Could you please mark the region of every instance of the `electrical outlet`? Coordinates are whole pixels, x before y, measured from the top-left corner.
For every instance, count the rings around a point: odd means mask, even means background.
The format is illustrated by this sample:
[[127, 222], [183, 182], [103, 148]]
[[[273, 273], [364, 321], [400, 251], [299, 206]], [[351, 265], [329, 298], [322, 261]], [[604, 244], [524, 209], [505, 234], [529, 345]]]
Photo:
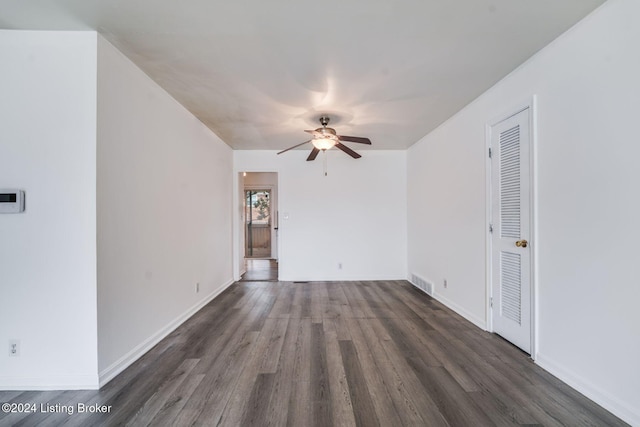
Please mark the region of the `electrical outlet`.
[[340, 263], [342, 262], [338, 263], [338, 269], [341, 270], [342, 268], [342, 263]]
[[195, 292], [198, 293], [199, 293], [200, 287], [200, 286], [199, 282], [195, 284]]
[[444, 279], [444, 288], [446, 289], [448, 285], [447, 281], [448, 280]]
[[9, 343], [9, 356], [12, 357], [18, 357], [20, 354], [20, 341], [18, 340], [10, 340]]

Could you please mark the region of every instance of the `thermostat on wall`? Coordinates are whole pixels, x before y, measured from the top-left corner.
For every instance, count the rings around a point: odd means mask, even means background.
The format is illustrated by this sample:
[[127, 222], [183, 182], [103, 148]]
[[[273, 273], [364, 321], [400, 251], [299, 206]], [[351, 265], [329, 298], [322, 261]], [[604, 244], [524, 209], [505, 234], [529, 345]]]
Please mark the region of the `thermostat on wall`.
[[24, 212], [25, 208], [25, 195], [24, 191], [20, 190], [10, 189], [0, 189], [0, 214], [5, 213], [19, 213]]

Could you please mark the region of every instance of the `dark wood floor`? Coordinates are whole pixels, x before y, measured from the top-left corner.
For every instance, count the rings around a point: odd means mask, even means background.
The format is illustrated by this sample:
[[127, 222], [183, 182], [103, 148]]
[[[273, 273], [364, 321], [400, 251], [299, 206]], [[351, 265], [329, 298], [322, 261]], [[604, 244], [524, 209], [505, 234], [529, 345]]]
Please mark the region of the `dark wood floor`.
[[403, 281], [333, 283], [237, 282], [100, 391], [36, 392], [0, 392], [0, 402], [33, 403], [55, 405], [99, 404], [112, 406], [109, 414], [0, 414], [0, 425], [24, 425], [245, 426], [487, 426], [500, 425], [589, 426], [617, 426], [626, 424], [532, 363], [528, 356], [498, 337], [482, 331]]
[[278, 281], [278, 263], [273, 259], [245, 259], [245, 267], [246, 271], [242, 276], [241, 281]]

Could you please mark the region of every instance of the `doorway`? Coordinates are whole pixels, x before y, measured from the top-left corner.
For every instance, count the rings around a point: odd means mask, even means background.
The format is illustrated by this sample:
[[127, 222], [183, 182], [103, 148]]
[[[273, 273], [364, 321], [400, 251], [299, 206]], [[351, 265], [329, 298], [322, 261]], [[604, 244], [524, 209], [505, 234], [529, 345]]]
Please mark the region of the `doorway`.
[[532, 116], [533, 103], [488, 127], [489, 154], [489, 221], [489, 302], [490, 324], [493, 331], [528, 353], [532, 355], [533, 343], [534, 290], [532, 276], [533, 271], [532, 232], [533, 217], [532, 164], [533, 127]]
[[279, 263], [278, 254], [279, 250], [278, 217], [278, 172], [238, 172], [238, 190], [239, 220], [237, 224], [238, 236], [238, 265], [238, 280], [277, 280], [279, 275]]

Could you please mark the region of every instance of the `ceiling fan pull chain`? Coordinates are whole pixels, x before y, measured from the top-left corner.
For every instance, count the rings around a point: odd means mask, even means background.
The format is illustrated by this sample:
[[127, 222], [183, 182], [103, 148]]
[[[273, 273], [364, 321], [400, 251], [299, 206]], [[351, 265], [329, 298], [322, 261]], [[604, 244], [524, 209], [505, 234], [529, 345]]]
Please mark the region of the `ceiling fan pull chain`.
[[323, 160], [324, 172], [324, 176], [327, 176], [327, 150], [323, 150]]

